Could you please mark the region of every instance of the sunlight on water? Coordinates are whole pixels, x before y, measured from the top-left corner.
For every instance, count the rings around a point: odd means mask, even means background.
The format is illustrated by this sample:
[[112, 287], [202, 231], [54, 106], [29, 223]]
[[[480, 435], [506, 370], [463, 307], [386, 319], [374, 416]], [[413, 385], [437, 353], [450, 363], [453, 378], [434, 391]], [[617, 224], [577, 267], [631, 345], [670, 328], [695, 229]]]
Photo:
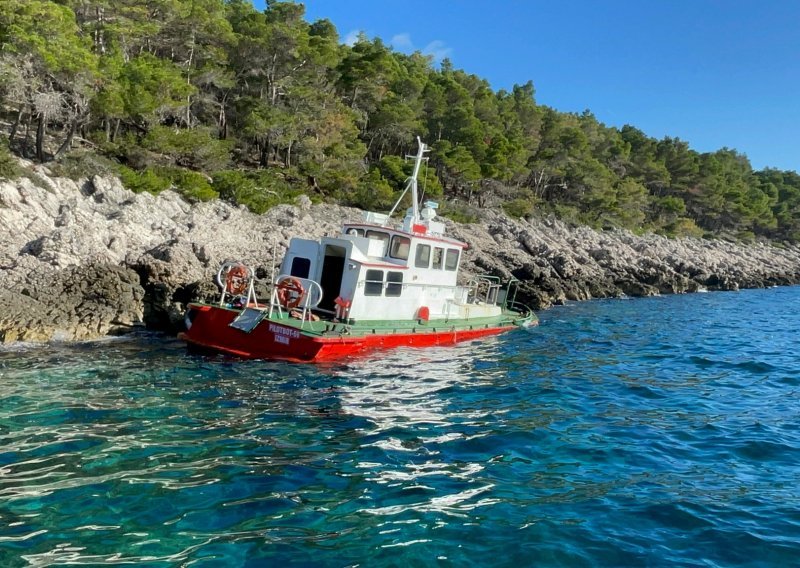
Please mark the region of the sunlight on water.
[[621, 566], [644, 565], [793, 565], [800, 554], [800, 407], [800, 357], [795, 353], [800, 321], [800, 288], [571, 304], [542, 313], [540, 328], [452, 347], [393, 350], [322, 367], [189, 356], [179, 342], [149, 335], [74, 345], [0, 347], [0, 566], [46, 566], [70, 564], [339, 566], [452, 565]]

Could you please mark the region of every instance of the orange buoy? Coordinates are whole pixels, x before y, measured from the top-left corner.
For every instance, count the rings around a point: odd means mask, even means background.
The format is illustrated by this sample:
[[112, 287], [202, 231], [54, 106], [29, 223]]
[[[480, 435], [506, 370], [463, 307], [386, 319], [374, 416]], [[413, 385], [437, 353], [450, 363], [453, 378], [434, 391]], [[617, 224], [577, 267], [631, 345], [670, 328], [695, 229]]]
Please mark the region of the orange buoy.
[[277, 286], [277, 295], [279, 303], [286, 308], [291, 309], [297, 307], [303, 298], [304, 290], [303, 286], [299, 279], [294, 277], [288, 277], [280, 282]]

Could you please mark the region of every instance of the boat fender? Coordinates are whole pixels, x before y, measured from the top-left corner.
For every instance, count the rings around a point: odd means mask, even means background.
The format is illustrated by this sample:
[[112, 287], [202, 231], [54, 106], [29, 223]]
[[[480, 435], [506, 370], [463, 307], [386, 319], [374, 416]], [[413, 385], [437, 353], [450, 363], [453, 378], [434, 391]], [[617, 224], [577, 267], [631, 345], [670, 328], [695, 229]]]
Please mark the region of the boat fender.
[[341, 320], [347, 319], [348, 312], [351, 305], [351, 301], [343, 298], [339, 295], [334, 302], [336, 307], [335, 310], [335, 315], [336, 319]]
[[303, 311], [296, 309], [292, 309], [289, 313], [289, 317], [296, 319], [303, 319], [306, 321], [319, 321], [320, 317], [310, 311]]
[[186, 310], [184, 320], [185, 327], [187, 331], [191, 329], [194, 320], [197, 315], [197, 311], [191, 308]]
[[301, 302], [305, 290], [300, 280], [294, 277], [288, 277], [281, 281], [277, 286], [277, 295], [279, 303], [286, 308], [291, 309], [297, 307]]
[[417, 315], [417, 319], [421, 322], [425, 322], [429, 321], [430, 317], [430, 309], [426, 306], [421, 306], [418, 310]]

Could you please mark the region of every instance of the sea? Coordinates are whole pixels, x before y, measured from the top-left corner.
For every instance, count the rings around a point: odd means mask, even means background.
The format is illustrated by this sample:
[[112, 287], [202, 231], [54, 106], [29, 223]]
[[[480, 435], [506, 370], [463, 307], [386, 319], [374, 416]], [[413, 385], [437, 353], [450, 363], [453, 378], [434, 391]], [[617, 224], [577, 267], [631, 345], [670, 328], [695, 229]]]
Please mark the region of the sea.
[[334, 566], [799, 566], [800, 557], [800, 287], [571, 303], [540, 313], [540, 326], [455, 346], [385, 351], [329, 365], [289, 364], [192, 355], [174, 338], [153, 333], [79, 344], [20, 345], [0, 348], [0, 566]]

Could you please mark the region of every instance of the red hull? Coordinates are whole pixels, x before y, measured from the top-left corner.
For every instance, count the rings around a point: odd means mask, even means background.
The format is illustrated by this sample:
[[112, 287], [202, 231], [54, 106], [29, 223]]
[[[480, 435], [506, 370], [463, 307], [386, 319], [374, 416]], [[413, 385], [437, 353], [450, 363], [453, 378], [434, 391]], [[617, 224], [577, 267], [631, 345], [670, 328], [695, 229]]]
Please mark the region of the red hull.
[[455, 329], [426, 329], [421, 326], [407, 332], [385, 333], [376, 332], [362, 335], [316, 334], [307, 333], [293, 326], [265, 319], [249, 333], [229, 326], [239, 312], [207, 305], [193, 305], [192, 324], [183, 337], [189, 344], [245, 358], [281, 360], [295, 362], [329, 361], [375, 349], [405, 346], [426, 346], [445, 345], [501, 333], [516, 328], [513, 323], [506, 321], [492, 325], [485, 324], [479, 327]]

